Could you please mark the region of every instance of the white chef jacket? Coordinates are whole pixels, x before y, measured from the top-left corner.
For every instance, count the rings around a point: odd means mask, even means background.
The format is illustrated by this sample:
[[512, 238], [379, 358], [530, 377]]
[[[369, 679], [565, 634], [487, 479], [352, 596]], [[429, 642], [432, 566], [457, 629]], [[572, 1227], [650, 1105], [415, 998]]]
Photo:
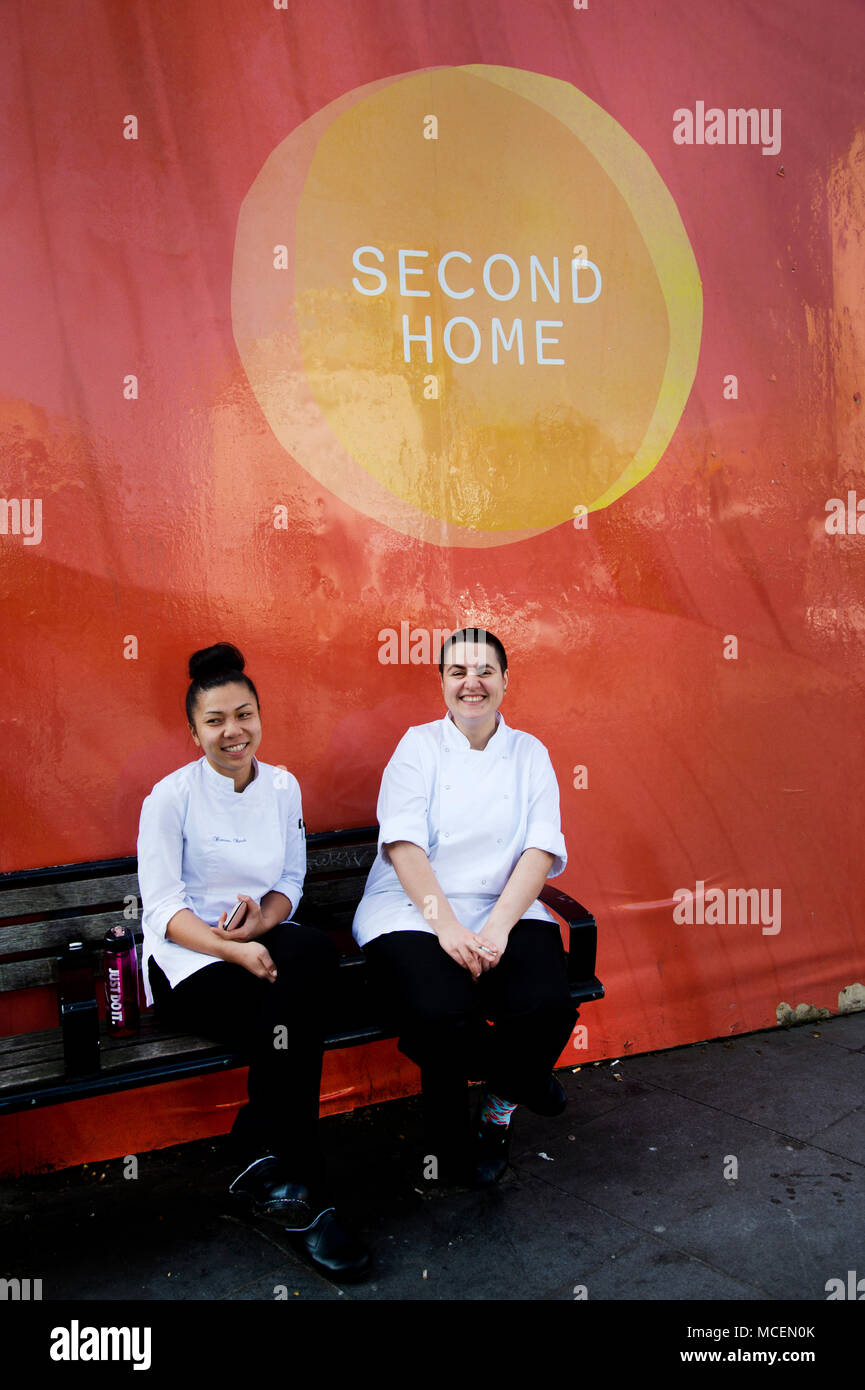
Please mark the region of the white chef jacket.
[[[461, 924], [479, 933], [524, 850], [536, 847], [555, 856], [548, 877], [553, 878], [564, 870], [568, 856], [561, 830], [558, 785], [545, 745], [531, 735], [509, 728], [498, 712], [496, 729], [483, 751], [474, 750], [448, 714], [440, 720], [410, 728], [399, 743], [383, 774], [377, 810], [379, 825], [378, 853], [354, 918], [353, 934], [361, 946], [385, 933], [404, 929], [434, 934], [432, 926], [405, 894], [384, 846], [399, 840], [417, 844], [427, 853], [437, 879]], [[523, 918], [554, 920], [537, 899], [523, 914]]]
[[289, 771], [254, 760], [255, 779], [239, 794], [231, 778], [219, 774], [204, 757], [163, 778], [143, 801], [138, 838], [138, 875], [143, 907], [143, 972], [148, 1002], [152, 1003], [148, 972], [149, 957], [154, 957], [172, 986], [219, 959], [188, 948], [166, 938], [166, 926], [175, 913], [187, 907], [206, 922], [215, 926], [222, 912], [231, 910], [241, 892], [258, 901], [271, 890], [287, 895], [295, 912], [301, 899], [306, 866], [306, 848], [299, 783]]

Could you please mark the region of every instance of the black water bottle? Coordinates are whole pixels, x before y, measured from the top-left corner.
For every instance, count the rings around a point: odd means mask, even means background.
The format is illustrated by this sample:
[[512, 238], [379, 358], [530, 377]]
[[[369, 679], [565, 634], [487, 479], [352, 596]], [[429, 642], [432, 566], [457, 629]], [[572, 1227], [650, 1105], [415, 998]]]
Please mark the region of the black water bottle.
[[94, 962], [88, 947], [81, 941], [72, 941], [67, 943], [61, 956], [57, 957], [58, 971], [58, 998], [66, 1076], [71, 1077], [89, 1075], [99, 1070], [99, 1025], [94, 976]]

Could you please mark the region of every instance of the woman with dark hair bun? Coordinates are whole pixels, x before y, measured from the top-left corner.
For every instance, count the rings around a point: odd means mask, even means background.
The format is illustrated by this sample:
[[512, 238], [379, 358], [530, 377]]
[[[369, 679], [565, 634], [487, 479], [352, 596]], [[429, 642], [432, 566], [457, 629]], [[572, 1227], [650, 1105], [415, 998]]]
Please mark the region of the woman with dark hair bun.
[[256, 760], [262, 732], [258, 695], [238, 648], [222, 642], [190, 656], [186, 712], [190, 735], [204, 756], [160, 780], [143, 802], [138, 843], [138, 873], [143, 905], [144, 979], [149, 1001], [166, 1010], [180, 1028], [226, 1042], [249, 1057], [248, 1104], [238, 1113], [232, 1133], [245, 1165], [230, 1187], [231, 1194], [299, 1236], [318, 1269], [340, 1279], [361, 1277], [369, 1265], [369, 1253], [339, 1225], [327, 1190], [318, 1134], [323, 1012], [338, 963], [338, 953], [326, 934], [289, 920], [298, 907], [307, 864], [300, 789], [292, 773]]
[[[567, 857], [561, 829], [558, 786], [547, 749], [533, 736], [508, 727], [499, 711], [509, 680], [507, 657], [501, 640], [483, 629], [462, 629], [445, 640], [439, 665], [446, 716], [408, 729], [384, 771], [378, 803], [379, 850], [354, 920], [354, 933], [378, 981], [402, 1051], [420, 1066], [427, 1129], [424, 1179], [443, 1175], [429, 1167], [429, 1158], [438, 1159], [445, 1174], [484, 1187], [499, 1180], [507, 1168], [512, 1114], [520, 1104], [549, 1117], [563, 1112], [567, 1098], [552, 1071], [578, 1016], [570, 997], [565, 956], [558, 925], [537, 898], [547, 878], [563, 872]], [[486, 1082], [475, 1123], [471, 1123], [466, 1082], [471, 1079]]]

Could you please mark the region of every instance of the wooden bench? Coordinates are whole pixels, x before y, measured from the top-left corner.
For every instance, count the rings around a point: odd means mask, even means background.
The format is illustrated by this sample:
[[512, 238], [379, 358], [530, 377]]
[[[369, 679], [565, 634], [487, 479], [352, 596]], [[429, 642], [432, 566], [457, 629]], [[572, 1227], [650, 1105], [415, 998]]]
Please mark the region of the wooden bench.
[[[92, 951], [93, 994], [101, 994], [101, 944], [108, 927], [125, 921], [141, 944], [140, 910], [135, 858], [104, 861], [0, 874], [0, 993], [59, 985], [58, 958], [70, 941], [83, 941]], [[0, 1114], [165, 1082], [245, 1065], [243, 1057], [210, 1040], [172, 1032], [150, 1011], [143, 1011], [140, 1033], [130, 1038], [111, 1037], [102, 1020], [92, 1067], [84, 1074], [71, 1074], [70, 1030], [60, 1028], [0, 1038]], [[298, 919], [332, 933], [341, 951], [341, 966], [325, 1046], [342, 1048], [393, 1036], [377, 1022], [364, 959], [351, 936], [351, 920], [376, 852], [377, 828], [364, 828], [312, 834], [308, 837], [308, 867]], [[595, 975], [596, 925], [593, 917], [579, 904], [548, 883], [540, 897], [568, 926], [570, 995], [579, 1004], [603, 997], [604, 988]], [[81, 1007], [93, 1014], [93, 1005], [84, 1000]], [[135, 916], [124, 918], [124, 907]]]

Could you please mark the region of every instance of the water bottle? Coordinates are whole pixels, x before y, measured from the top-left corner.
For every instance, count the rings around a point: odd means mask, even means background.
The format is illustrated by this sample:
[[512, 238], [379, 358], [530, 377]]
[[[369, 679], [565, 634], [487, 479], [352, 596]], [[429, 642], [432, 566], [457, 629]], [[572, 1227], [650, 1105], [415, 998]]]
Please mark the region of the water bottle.
[[94, 962], [86, 943], [79, 941], [69, 941], [58, 959], [58, 997], [60, 1021], [62, 1032], [65, 1073], [67, 1077], [87, 1076], [99, 1071], [99, 1025], [97, 1001], [95, 995]]
[[115, 1036], [130, 1036], [139, 1030], [139, 1008], [138, 965], [133, 936], [129, 928], [118, 925], [109, 929], [104, 939], [104, 970], [107, 1024], [109, 1033]]

